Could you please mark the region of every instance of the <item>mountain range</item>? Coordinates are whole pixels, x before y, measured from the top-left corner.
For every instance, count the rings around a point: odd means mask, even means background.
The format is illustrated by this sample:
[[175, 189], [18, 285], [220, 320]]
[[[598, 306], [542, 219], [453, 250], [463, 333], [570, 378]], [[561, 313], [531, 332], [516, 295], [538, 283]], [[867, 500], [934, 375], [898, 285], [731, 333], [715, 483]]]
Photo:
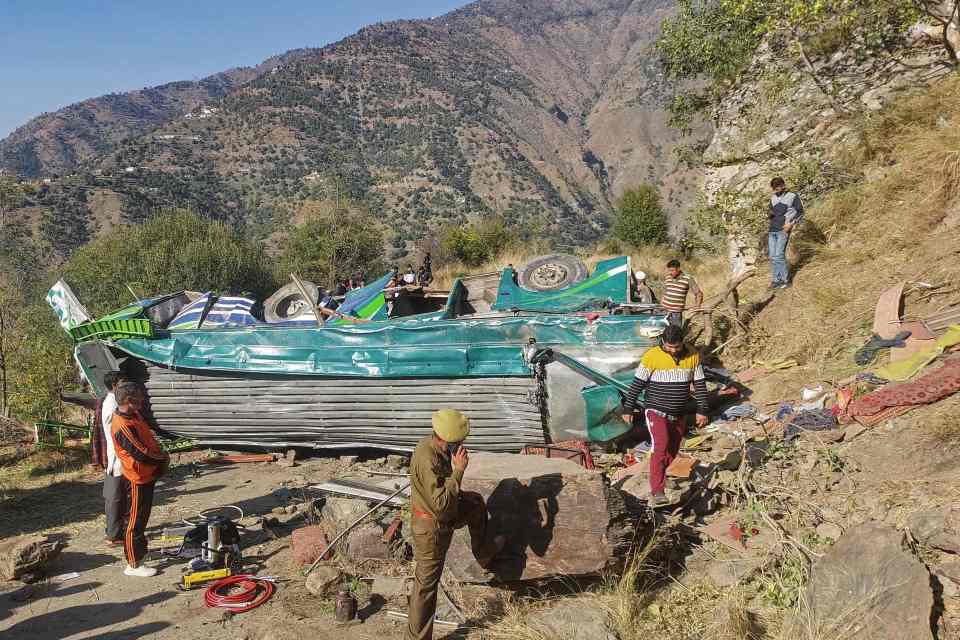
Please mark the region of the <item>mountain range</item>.
[[432, 229], [499, 214], [524, 237], [546, 236], [559, 246], [582, 245], [605, 234], [616, 199], [624, 190], [645, 182], [657, 185], [668, 207], [675, 210], [692, 194], [696, 175], [679, 164], [673, 151], [682, 140], [666, 123], [665, 105], [673, 93], [651, 50], [662, 20], [675, 10], [675, 0], [480, 0], [439, 18], [376, 24], [323, 48], [291, 50], [250, 68], [233, 69], [195, 82], [180, 82], [91, 99], [33, 119], [0, 142], [0, 169], [49, 183], [22, 212], [63, 256], [114, 224], [143, 221], [164, 207], [181, 206], [267, 234], [286, 223], [304, 200], [348, 197], [365, 204], [386, 226], [391, 244], [400, 255]]

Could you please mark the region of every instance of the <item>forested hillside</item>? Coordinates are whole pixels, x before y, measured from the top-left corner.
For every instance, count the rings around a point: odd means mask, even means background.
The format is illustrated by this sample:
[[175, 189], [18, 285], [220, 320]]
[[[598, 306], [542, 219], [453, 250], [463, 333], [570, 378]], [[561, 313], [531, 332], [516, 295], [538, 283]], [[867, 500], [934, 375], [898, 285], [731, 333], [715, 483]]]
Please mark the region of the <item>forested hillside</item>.
[[[304, 201], [349, 199], [362, 204], [382, 221], [395, 258], [405, 255], [417, 240], [439, 227], [498, 215], [524, 238], [547, 238], [562, 245], [581, 245], [600, 238], [609, 226], [614, 200], [626, 189], [645, 182], [658, 186], [668, 208], [676, 211], [691, 193], [694, 175], [676, 160], [677, 131], [667, 127], [665, 107], [671, 97], [651, 47], [661, 21], [673, 11], [673, 0], [594, 0], [575, 2], [482, 0], [438, 19], [377, 24], [326, 48], [289, 53], [272, 64], [191, 85], [175, 94], [167, 88], [89, 101], [34, 121], [3, 142], [6, 169], [30, 175], [74, 171], [79, 175], [54, 180], [23, 212], [61, 256], [117, 223], [144, 221], [165, 207], [187, 207], [205, 216], [244, 226], [263, 238], [284, 229]], [[160, 94], [153, 107], [133, 110], [123, 106]], [[92, 116], [83, 109], [114, 114], [108, 119]]]

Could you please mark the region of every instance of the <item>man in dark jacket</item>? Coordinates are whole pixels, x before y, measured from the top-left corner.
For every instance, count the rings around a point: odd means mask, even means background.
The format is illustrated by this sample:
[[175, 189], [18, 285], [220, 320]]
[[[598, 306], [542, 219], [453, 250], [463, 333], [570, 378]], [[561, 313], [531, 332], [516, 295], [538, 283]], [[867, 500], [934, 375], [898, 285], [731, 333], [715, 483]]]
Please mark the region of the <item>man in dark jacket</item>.
[[786, 248], [791, 232], [801, 222], [804, 212], [803, 205], [798, 195], [787, 190], [785, 182], [782, 177], [775, 177], [771, 182], [772, 195], [768, 214], [769, 220], [768, 248], [772, 269], [772, 279], [769, 289], [780, 289], [789, 287], [789, 277], [786, 256]]

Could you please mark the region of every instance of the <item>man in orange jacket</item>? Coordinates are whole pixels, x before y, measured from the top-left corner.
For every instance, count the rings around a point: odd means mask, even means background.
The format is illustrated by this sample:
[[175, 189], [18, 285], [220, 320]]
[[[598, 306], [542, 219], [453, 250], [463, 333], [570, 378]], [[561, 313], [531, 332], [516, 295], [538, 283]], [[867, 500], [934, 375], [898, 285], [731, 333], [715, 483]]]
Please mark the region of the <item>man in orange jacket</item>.
[[121, 463], [123, 475], [128, 487], [129, 504], [127, 525], [124, 542], [125, 553], [128, 565], [123, 572], [127, 576], [148, 577], [156, 575], [156, 569], [141, 564], [148, 550], [145, 530], [151, 511], [155, 482], [166, 470], [170, 458], [161, 448], [149, 426], [140, 413], [144, 400], [144, 391], [138, 383], [125, 382], [117, 386], [115, 392], [117, 407], [112, 420], [112, 433], [116, 454]]

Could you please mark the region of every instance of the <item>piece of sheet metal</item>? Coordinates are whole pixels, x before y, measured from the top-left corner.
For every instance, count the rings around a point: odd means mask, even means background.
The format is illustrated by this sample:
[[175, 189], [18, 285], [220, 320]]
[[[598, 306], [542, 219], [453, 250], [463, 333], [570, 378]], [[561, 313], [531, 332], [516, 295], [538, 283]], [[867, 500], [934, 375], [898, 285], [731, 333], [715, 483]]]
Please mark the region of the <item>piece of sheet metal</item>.
[[192, 439], [202, 445], [267, 447], [358, 448], [369, 447], [397, 451], [412, 451], [419, 440], [430, 433], [432, 411], [447, 407], [463, 410], [471, 419], [470, 449], [490, 451], [518, 451], [525, 445], [545, 443], [542, 409], [538, 404], [537, 383], [534, 378], [406, 379], [348, 379], [173, 371], [159, 366], [148, 366], [146, 382], [152, 414], [161, 430]]
[[[386, 504], [401, 507], [405, 504], [406, 500], [398, 496], [390, 497], [393, 491], [374, 485], [356, 481], [342, 480], [332, 480], [319, 484], [309, 485], [310, 489], [332, 494], [375, 501], [387, 500]], [[409, 489], [403, 495], [409, 496]]]

